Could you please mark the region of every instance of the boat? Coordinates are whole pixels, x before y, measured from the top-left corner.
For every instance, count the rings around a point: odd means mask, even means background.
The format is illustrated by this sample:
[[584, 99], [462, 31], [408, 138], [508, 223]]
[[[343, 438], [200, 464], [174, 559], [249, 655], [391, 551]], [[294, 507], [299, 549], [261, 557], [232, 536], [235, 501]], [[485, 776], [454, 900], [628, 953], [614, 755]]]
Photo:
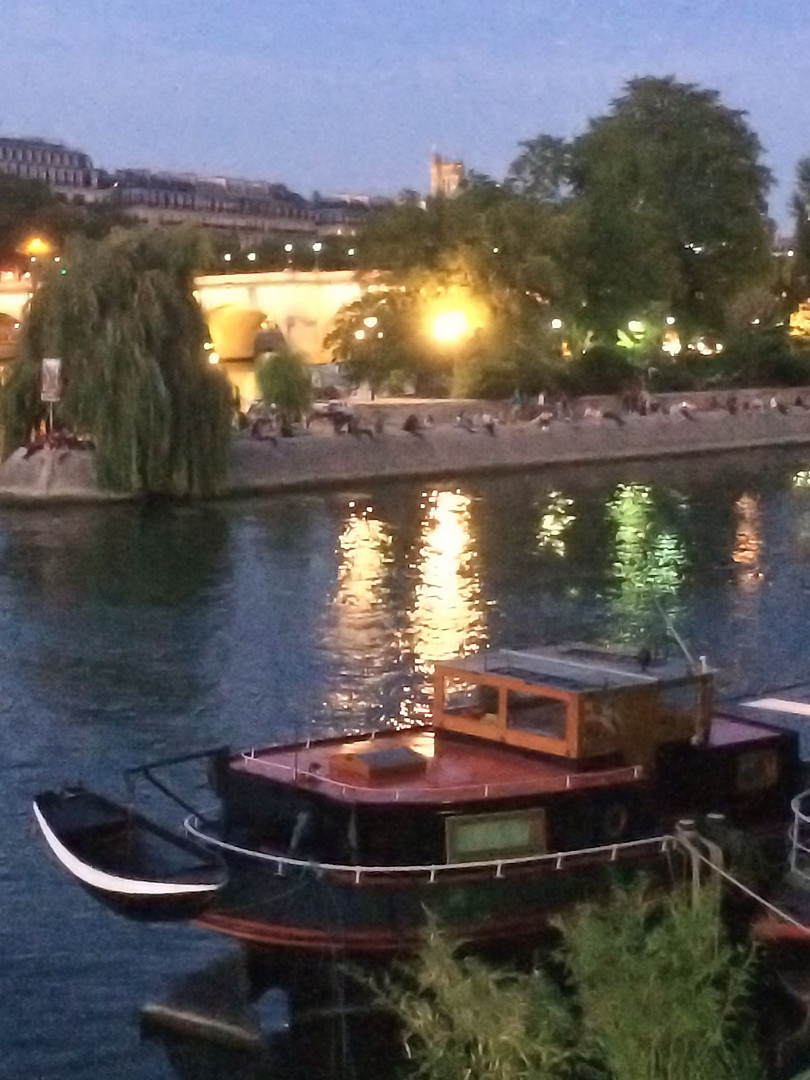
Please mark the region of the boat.
[[[232, 751], [224, 747], [204, 755], [214, 809], [185, 817], [186, 836], [227, 865], [228, 879], [193, 922], [259, 950], [278, 947], [383, 956], [416, 947], [431, 915], [472, 943], [488, 946], [533, 939], [547, 931], [551, 917], [575, 902], [606, 893], [619, 874], [669, 874], [676, 831], [743, 837], [767, 844], [786, 840], [791, 799], [800, 788], [802, 771], [796, 733], [715, 704], [715, 673], [702, 658], [636, 655], [585, 644], [518, 649], [496, 649], [435, 664], [432, 680], [432, 713], [429, 724]], [[160, 762], [141, 767], [151, 779]]]
[[220, 856], [184, 835], [175, 835], [136, 812], [85, 788], [73, 787], [39, 794], [33, 802], [34, 815], [50, 850], [62, 866], [90, 893], [109, 907], [135, 919], [158, 920], [188, 919], [200, 913], [227, 881], [227, 867]]

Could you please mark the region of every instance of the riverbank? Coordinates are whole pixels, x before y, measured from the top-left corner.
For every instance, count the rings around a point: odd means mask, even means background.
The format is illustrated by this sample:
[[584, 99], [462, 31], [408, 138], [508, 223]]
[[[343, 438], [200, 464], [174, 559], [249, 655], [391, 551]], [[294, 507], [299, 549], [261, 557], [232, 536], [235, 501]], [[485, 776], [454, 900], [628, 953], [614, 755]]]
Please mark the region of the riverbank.
[[[315, 421], [307, 432], [274, 441], [255, 440], [246, 433], [234, 436], [223, 497], [343, 486], [377, 480], [421, 477], [430, 479], [476, 473], [534, 469], [581, 463], [728, 452], [740, 453], [769, 446], [810, 445], [810, 411], [795, 405], [783, 412], [769, 406], [731, 413], [724, 409], [659, 412], [649, 416], [613, 414], [552, 421], [545, 425], [523, 421], [498, 423], [491, 434], [479, 424], [473, 432], [457, 425], [450, 415], [458, 410], [421, 406], [386, 407], [387, 422], [382, 433], [336, 434], [327, 421]], [[42, 450], [26, 458], [24, 450], [17, 450], [0, 468], [0, 501], [34, 503], [50, 502], [109, 501], [122, 498], [99, 489], [92, 451]], [[407, 409], [434, 421], [414, 435], [402, 429], [402, 419]], [[363, 424], [363, 409], [357, 411]]]

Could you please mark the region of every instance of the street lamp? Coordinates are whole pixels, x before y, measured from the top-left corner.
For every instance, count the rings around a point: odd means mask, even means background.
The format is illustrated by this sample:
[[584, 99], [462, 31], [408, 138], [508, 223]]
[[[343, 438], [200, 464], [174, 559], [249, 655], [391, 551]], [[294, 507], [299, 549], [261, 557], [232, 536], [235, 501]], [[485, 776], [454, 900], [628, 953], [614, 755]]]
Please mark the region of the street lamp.
[[435, 339], [440, 342], [452, 342], [464, 336], [469, 330], [469, 321], [465, 312], [461, 310], [445, 310], [435, 315], [432, 324], [432, 332]]
[[315, 271], [319, 269], [319, 257], [320, 253], [323, 249], [323, 242], [317, 241], [312, 244], [312, 250], [315, 256], [314, 267]]
[[292, 267], [292, 254], [294, 250], [294, 245], [291, 243], [285, 243], [284, 248], [286, 255], [286, 264], [288, 269]]

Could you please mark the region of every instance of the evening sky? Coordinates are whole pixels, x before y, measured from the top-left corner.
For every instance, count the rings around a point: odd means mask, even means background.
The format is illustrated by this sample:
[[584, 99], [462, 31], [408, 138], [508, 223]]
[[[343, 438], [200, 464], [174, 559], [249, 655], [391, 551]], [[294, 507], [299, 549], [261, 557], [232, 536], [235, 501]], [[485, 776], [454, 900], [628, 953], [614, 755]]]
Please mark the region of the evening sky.
[[727, 104], [747, 111], [780, 183], [773, 195], [772, 211], [783, 223], [797, 159], [810, 151], [810, 21], [801, 0], [284, 0], [4, 0], [0, 51], [0, 134], [52, 137], [87, 151], [102, 168], [140, 167], [279, 180], [300, 191], [395, 193], [404, 188], [426, 189], [431, 150], [500, 178], [516, 155], [519, 141], [543, 132], [571, 137], [606, 109], [630, 76], [668, 74], [718, 90]]

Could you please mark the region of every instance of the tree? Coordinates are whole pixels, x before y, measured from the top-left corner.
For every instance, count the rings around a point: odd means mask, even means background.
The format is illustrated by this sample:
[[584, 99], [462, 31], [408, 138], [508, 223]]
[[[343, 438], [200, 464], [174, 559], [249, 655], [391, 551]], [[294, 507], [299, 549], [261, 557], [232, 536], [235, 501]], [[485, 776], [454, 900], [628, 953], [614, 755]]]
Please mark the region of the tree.
[[638, 78], [630, 81], [607, 115], [591, 122], [589, 130], [573, 143], [571, 172], [574, 192], [583, 210], [589, 313], [595, 325], [610, 335], [630, 319], [642, 318], [649, 304], [667, 305], [685, 330], [708, 332], [722, 330], [724, 309], [736, 293], [762, 280], [769, 271], [771, 228], [766, 212], [766, 196], [773, 178], [761, 161], [762, 146], [741, 112], [722, 105], [717, 92], [677, 82], [672, 78]]
[[105, 241], [95, 242], [76, 237], [68, 241], [61, 266], [49, 266], [33, 296], [23, 330], [18, 358], [0, 398], [7, 452], [24, 442], [40, 411], [38, 390], [42, 357], [62, 357], [63, 391], [57, 418], [67, 427], [90, 433], [95, 441], [100, 482], [112, 490], [200, 496], [216, 492], [225, 472], [232, 408], [231, 390], [224, 376], [207, 363], [203, 346], [207, 335], [202, 313], [193, 296], [193, 276], [202, 258], [200, 236], [189, 231], [114, 231]]
[[282, 433], [288, 431], [292, 422], [297, 421], [309, 406], [312, 396], [312, 384], [308, 366], [302, 354], [289, 348], [284, 348], [270, 354], [257, 372], [257, 383], [263, 399], [267, 405], [276, 407], [280, 417]]
[[546, 134], [542, 134], [534, 138], [520, 142], [521, 152], [511, 165], [507, 177], [507, 183], [514, 191], [548, 204], [560, 204], [571, 193], [572, 145], [564, 139]]

